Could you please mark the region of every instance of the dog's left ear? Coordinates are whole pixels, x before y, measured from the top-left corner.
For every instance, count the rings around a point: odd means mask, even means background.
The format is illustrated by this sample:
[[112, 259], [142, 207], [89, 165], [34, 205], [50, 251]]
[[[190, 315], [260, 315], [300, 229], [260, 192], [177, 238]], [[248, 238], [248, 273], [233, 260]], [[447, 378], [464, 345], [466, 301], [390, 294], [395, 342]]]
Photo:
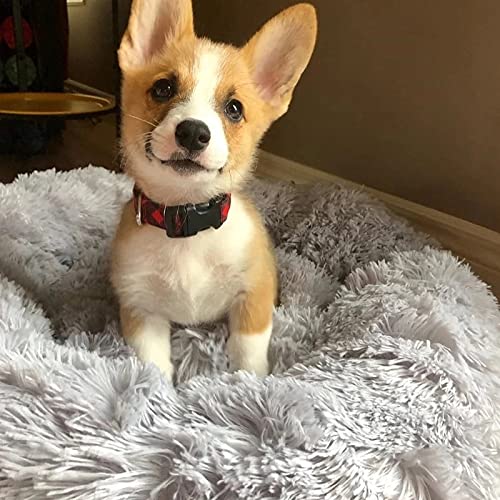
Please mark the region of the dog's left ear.
[[170, 42], [186, 36], [194, 36], [193, 17], [191, 0], [133, 0], [128, 27], [122, 39], [118, 53], [121, 70], [137, 68], [145, 65]]
[[311, 4], [302, 3], [291, 7], [281, 12], [265, 24], [242, 49], [250, 67], [252, 78], [258, 89], [260, 95], [275, 111], [277, 118], [287, 111], [294, 89], [310, 60], [315, 44], [317, 32], [317, 21], [315, 9]]

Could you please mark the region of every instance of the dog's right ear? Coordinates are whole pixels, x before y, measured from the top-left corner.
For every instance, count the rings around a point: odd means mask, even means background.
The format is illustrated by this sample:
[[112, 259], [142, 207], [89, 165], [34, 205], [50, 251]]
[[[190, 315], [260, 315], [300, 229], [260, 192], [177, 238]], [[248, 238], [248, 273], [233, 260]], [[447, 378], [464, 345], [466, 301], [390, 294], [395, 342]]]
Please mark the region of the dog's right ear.
[[190, 0], [133, 0], [128, 27], [122, 39], [118, 54], [120, 66], [122, 70], [138, 68], [148, 63], [156, 53], [162, 50], [168, 41], [173, 41], [185, 36], [194, 36], [192, 4]]

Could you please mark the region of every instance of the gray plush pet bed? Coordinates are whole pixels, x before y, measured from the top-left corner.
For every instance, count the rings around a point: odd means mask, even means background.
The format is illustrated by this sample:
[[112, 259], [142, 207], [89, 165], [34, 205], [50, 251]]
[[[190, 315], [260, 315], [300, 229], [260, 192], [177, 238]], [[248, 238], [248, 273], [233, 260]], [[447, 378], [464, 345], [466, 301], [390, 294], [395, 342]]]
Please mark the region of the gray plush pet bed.
[[494, 499], [499, 460], [494, 434], [498, 426], [500, 316], [497, 304], [485, 285], [451, 254], [441, 250], [366, 195], [331, 185], [300, 190], [289, 184], [252, 183], [249, 187], [263, 212], [277, 247], [282, 284], [281, 305], [276, 311], [270, 359], [274, 374], [260, 379], [246, 373], [227, 374], [223, 348], [227, 331], [223, 324], [176, 330], [172, 342], [178, 380], [175, 388], [164, 381], [154, 366], [141, 364], [118, 336], [117, 310], [108, 281], [109, 247], [121, 206], [130, 195], [131, 184], [125, 177], [92, 167], [68, 173], [40, 172], [0, 188], [0, 498], [5, 499], [253, 499], [454, 499]]

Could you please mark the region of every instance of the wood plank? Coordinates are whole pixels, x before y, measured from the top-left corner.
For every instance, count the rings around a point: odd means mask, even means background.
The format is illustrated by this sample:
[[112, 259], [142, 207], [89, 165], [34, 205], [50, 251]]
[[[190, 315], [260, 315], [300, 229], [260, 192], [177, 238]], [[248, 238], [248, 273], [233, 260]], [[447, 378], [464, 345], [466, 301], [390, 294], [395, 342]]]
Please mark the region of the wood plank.
[[500, 298], [500, 234], [494, 231], [461, 219], [398, 197], [353, 182], [261, 150], [256, 172], [258, 176], [301, 183], [328, 182], [339, 183], [349, 187], [362, 190], [372, 195], [387, 205], [391, 210], [405, 218], [418, 228], [440, 241], [443, 246], [469, 262], [474, 272], [490, 285], [496, 296]]
[[75, 120], [67, 121], [65, 129], [60, 138], [54, 138], [49, 145], [46, 153], [24, 158], [13, 155], [0, 155], [0, 182], [11, 182], [18, 174], [53, 168], [60, 170], [67, 170], [88, 165], [90, 163], [112, 169], [117, 169], [118, 153], [116, 145], [116, 128], [114, 115], [109, 115], [93, 120]]

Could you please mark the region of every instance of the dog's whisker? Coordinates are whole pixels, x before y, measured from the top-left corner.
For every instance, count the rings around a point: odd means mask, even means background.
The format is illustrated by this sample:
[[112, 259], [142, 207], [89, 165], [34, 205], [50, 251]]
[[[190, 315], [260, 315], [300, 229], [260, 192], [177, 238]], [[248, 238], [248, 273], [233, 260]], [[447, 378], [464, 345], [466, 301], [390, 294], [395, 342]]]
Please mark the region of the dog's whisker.
[[136, 116], [129, 113], [124, 113], [126, 117], [127, 116], [130, 117], [139, 121], [155, 127], [159, 124], [158, 123], [154, 123], [142, 118]]
[[124, 142], [122, 143], [121, 148], [122, 150], [128, 147], [132, 147], [136, 146], [139, 147], [143, 145], [146, 140], [151, 139], [152, 139], [152, 136], [150, 132], [147, 132], [147, 133], [137, 136], [135, 140], [126, 143]]

